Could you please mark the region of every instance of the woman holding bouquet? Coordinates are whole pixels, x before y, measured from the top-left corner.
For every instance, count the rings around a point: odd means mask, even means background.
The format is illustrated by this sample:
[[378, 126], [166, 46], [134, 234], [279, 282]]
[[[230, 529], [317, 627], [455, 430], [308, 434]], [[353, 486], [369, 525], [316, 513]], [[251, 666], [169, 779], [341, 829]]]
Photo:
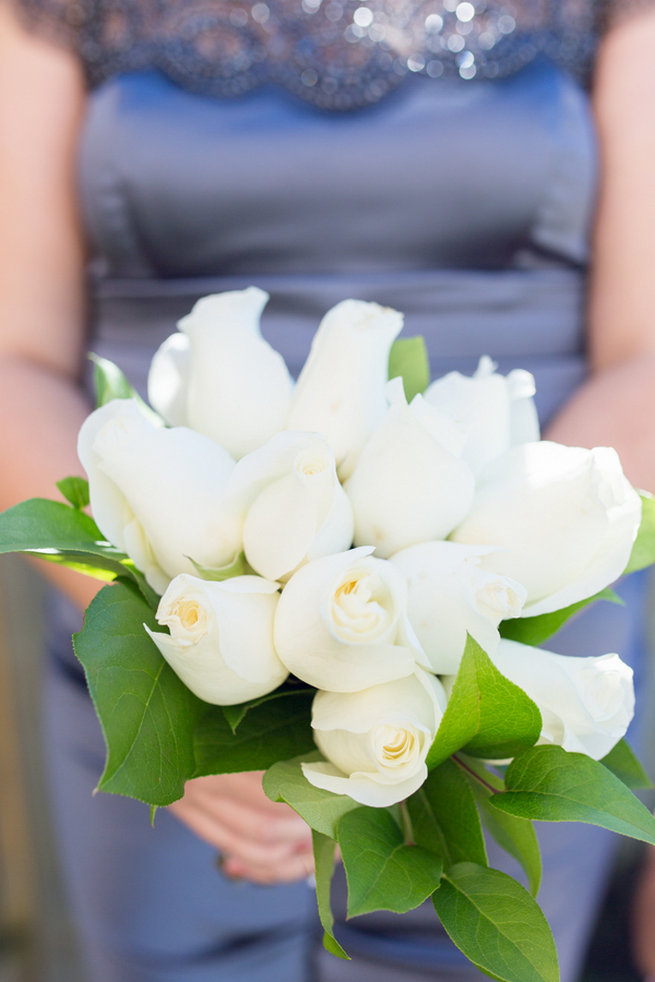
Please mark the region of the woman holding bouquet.
[[[322, 313], [345, 296], [368, 298], [404, 311], [408, 334], [425, 334], [435, 376], [455, 368], [470, 373], [486, 351], [506, 370], [519, 366], [534, 372], [546, 434], [574, 446], [615, 445], [634, 484], [655, 488], [651, 423], [654, 385], [655, 130], [645, 109], [655, 97], [655, 9], [645, 0], [592, 4], [591, 0], [397, 3], [393, 0], [270, 0], [266, 3], [224, 2], [4, 0], [0, 18], [0, 505], [51, 491], [56, 479], [79, 470], [74, 439], [90, 405], [83, 385], [85, 348], [114, 359], [142, 391], [150, 355], [198, 296], [258, 284], [273, 296], [264, 332], [296, 372]], [[304, 881], [311, 868], [311, 845], [303, 822], [263, 797], [256, 774], [190, 781], [185, 797], [149, 827], [147, 811], [134, 802], [90, 793], [102, 768], [102, 741], [69, 640], [90, 597], [88, 581], [56, 576], [69, 601], [54, 603], [47, 702], [50, 763], [66, 870], [94, 982], [199, 982], [211, 979], [367, 979], [478, 979], [420, 912], [401, 922], [381, 917], [346, 930], [352, 965], [315, 953], [312, 896]], [[544, 841], [547, 876], [542, 898], [559, 946], [563, 980], [573, 982], [611, 852], [609, 838], [596, 830], [552, 829]], [[642, 640], [633, 614], [607, 606], [561, 638], [567, 653], [636, 655]], [[222, 877], [211, 864], [216, 848], [222, 853]]]

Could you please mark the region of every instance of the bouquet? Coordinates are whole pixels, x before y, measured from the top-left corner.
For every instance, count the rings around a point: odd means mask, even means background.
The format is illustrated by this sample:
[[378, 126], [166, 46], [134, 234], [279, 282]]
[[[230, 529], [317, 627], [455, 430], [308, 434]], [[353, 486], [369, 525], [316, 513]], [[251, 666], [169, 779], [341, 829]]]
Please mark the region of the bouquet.
[[[288, 803], [313, 829], [318, 907], [328, 950], [347, 958], [334, 933], [330, 886], [337, 844], [347, 877], [349, 917], [380, 909], [405, 913], [429, 899], [451, 939], [484, 974], [508, 982], [556, 982], [559, 976], [553, 936], [535, 899], [542, 870], [532, 820], [589, 822], [655, 845], [655, 819], [628, 788], [650, 785], [623, 737], [635, 707], [631, 671], [614, 652], [586, 658], [563, 657], [539, 647], [578, 609], [596, 599], [615, 600], [610, 586], [623, 572], [645, 567], [655, 558], [655, 503], [630, 487], [614, 450], [573, 448], [539, 440], [532, 375], [520, 370], [503, 377], [485, 356], [472, 378], [453, 373], [431, 383], [422, 339], [398, 339], [403, 316], [376, 304], [347, 299], [325, 314], [297, 383], [258, 329], [267, 294], [253, 287], [201, 299], [152, 358], [148, 407], [111, 362], [94, 359], [98, 406], [81, 427], [78, 452], [89, 479], [66, 478], [57, 485], [65, 501], [33, 499], [0, 514], [0, 552], [22, 551], [107, 581], [90, 605], [74, 644], [107, 742], [107, 759], [98, 789], [139, 799], [156, 809], [182, 797], [185, 781], [195, 776], [262, 769], [268, 797]], [[494, 837], [522, 866], [527, 887], [488, 865], [485, 836]]]

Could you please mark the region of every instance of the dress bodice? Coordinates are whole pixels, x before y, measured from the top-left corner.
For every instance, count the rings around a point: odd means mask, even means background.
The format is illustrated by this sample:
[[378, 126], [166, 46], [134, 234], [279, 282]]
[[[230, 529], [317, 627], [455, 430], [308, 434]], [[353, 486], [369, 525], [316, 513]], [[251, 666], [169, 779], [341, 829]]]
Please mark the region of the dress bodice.
[[435, 372], [474, 365], [481, 353], [489, 353], [507, 367], [516, 363], [548, 373], [541, 397], [546, 416], [580, 378], [582, 367], [582, 309], [590, 215], [594, 197], [595, 149], [586, 95], [577, 82], [544, 57], [503, 79], [474, 83], [413, 75], [377, 105], [348, 113], [329, 113], [307, 105], [279, 89], [266, 86], [233, 101], [191, 93], [152, 70], [113, 77], [92, 93], [81, 153], [81, 184], [85, 218], [94, 249], [95, 347], [124, 365], [142, 385], [147, 356], [200, 294], [256, 283], [272, 294], [262, 329], [298, 371], [322, 312], [349, 295], [386, 303], [405, 311], [407, 332], [426, 334]]

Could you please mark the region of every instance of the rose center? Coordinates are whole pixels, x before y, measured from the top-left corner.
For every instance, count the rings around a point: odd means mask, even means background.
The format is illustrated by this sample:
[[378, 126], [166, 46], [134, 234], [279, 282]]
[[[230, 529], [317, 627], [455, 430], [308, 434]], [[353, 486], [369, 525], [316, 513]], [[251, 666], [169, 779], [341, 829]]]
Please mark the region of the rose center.
[[389, 600], [387, 592], [378, 577], [370, 574], [359, 576], [350, 573], [337, 587], [334, 593], [332, 606], [333, 622], [337, 635], [346, 643], [371, 643], [390, 628], [392, 617], [388, 609]]
[[179, 621], [180, 626], [184, 631], [195, 634], [204, 629], [206, 618], [205, 612], [197, 601], [191, 600], [182, 600], [177, 603], [172, 613]]
[[376, 758], [381, 765], [386, 768], [394, 768], [403, 766], [415, 759], [419, 751], [419, 742], [416, 732], [401, 726], [386, 724], [378, 728], [375, 736], [376, 752]]

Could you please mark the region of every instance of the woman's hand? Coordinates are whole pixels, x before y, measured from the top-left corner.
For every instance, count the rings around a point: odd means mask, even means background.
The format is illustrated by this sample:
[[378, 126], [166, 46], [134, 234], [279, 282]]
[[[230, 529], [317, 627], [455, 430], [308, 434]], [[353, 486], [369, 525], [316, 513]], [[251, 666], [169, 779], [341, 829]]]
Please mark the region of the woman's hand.
[[259, 884], [290, 882], [306, 878], [314, 869], [311, 830], [288, 806], [271, 802], [262, 791], [262, 771], [195, 778], [187, 783], [183, 798], [169, 806], [169, 810], [201, 838], [221, 852], [223, 873], [232, 878], [244, 878]]

